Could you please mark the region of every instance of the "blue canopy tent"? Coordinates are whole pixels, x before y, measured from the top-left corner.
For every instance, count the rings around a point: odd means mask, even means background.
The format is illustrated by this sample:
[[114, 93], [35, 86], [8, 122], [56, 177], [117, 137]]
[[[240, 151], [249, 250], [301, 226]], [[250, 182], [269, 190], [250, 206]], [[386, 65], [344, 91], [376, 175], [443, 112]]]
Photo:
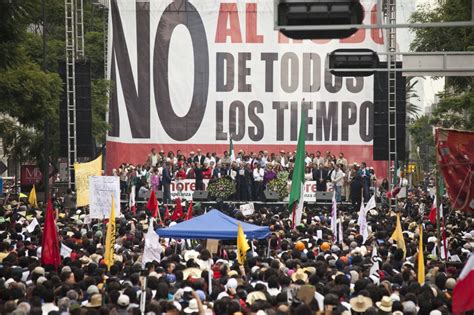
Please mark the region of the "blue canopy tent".
[[238, 223], [240, 223], [248, 239], [263, 239], [270, 235], [270, 231], [268, 227], [254, 225], [237, 220], [226, 215], [219, 211], [214, 209], [205, 214], [191, 219], [167, 228], [157, 229], [156, 232], [160, 237], [172, 238], [195, 239], [207, 239], [230, 240], [235, 240], [237, 237]]

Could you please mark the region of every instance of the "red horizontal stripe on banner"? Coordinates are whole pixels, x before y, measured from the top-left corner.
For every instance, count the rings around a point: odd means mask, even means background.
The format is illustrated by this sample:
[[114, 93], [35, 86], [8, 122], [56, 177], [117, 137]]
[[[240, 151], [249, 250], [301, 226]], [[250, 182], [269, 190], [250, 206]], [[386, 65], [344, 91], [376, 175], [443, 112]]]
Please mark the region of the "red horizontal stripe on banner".
[[[216, 152], [218, 156], [222, 156], [224, 151], [229, 150], [229, 144], [136, 144], [107, 141], [107, 155], [106, 159], [107, 165], [107, 173], [110, 174], [113, 168], [118, 168], [122, 163], [139, 164], [145, 164], [148, 155], [153, 147], [159, 152], [159, 150], [164, 150], [166, 156], [169, 151], [173, 151], [174, 155], [178, 149], [186, 156], [192, 151], [196, 152], [200, 148], [203, 154], [210, 152]], [[357, 163], [366, 162], [368, 166], [374, 167], [376, 176], [380, 180], [387, 176], [387, 162], [381, 161], [373, 161], [373, 145], [306, 145], [306, 151], [310, 153], [314, 153], [319, 150], [324, 157], [326, 151], [329, 151], [337, 157], [342, 151], [349, 163]], [[277, 153], [281, 150], [290, 151], [296, 150], [296, 145], [264, 144], [239, 144], [234, 142], [234, 149], [236, 154], [241, 150], [245, 150], [246, 153], [266, 150], [269, 154], [274, 152]]]

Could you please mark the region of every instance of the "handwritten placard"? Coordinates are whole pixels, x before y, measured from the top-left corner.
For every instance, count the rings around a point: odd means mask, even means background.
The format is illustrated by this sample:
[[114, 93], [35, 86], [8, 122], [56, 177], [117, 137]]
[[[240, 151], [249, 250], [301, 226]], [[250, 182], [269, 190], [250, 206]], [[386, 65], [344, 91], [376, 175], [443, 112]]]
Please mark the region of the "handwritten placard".
[[116, 217], [120, 216], [120, 188], [119, 177], [115, 176], [89, 176], [90, 206], [90, 219], [99, 219], [108, 218], [110, 215], [112, 196], [114, 196], [115, 212]]
[[248, 216], [253, 214], [255, 210], [254, 208], [254, 204], [252, 203], [247, 203], [249, 204], [244, 204], [240, 206], [240, 210], [244, 216]]

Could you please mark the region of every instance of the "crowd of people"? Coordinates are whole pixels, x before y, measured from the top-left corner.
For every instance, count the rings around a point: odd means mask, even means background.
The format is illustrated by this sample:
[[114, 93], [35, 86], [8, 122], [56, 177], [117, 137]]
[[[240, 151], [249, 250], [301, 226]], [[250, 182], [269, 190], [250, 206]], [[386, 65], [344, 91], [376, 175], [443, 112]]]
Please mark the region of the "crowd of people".
[[[221, 241], [215, 253], [209, 251], [204, 240], [159, 239], [158, 259], [143, 264], [144, 236], [156, 229], [175, 224], [169, 219], [149, 225], [149, 213], [141, 209], [134, 213], [124, 205], [121, 216], [116, 220], [117, 231], [113, 266], [108, 270], [104, 262], [104, 246], [105, 228], [102, 221], [87, 220], [87, 208], [75, 209], [71, 201], [72, 191], [64, 196], [56, 195], [54, 203], [57, 213], [56, 224], [60, 238], [62, 261], [58, 269], [40, 264], [42, 231], [45, 210], [31, 208], [26, 199], [8, 198], [0, 208], [0, 313], [20, 315], [31, 314], [141, 314], [140, 307], [141, 296], [145, 297], [143, 307], [145, 314], [302, 314], [450, 314], [454, 286], [465, 262], [472, 253], [474, 242], [474, 222], [469, 215], [451, 210], [448, 201], [444, 204], [448, 259], [439, 255], [442, 244], [437, 237], [435, 225], [427, 218], [433, 197], [422, 185], [408, 191], [407, 197], [397, 210], [400, 214], [406, 246], [406, 254], [390, 237], [395, 228], [396, 218], [394, 210], [380, 205], [368, 212], [369, 237], [365, 242], [359, 233], [357, 211], [350, 211], [351, 205], [339, 208], [343, 236], [341, 241], [336, 242], [331, 227], [331, 210], [324, 207], [305, 208], [302, 224], [292, 230], [290, 213], [286, 207], [262, 205], [251, 215], [246, 217], [229, 203], [221, 203], [220, 210], [240, 220], [269, 227], [272, 235], [267, 240], [251, 241], [253, 249], [248, 251], [246, 262], [242, 265], [237, 262], [235, 241]], [[417, 281], [418, 223], [423, 223], [424, 229], [423, 237], [426, 272], [425, 282], [421, 284]], [[194, 207], [193, 216], [199, 216], [207, 209]], [[35, 218], [40, 223], [36, 226], [31, 225]], [[162, 219], [166, 209], [160, 208]], [[374, 269], [376, 261], [379, 267]]]
[[[278, 153], [269, 153], [265, 151], [247, 153], [241, 149], [233, 158], [226, 150], [222, 156], [209, 152], [204, 155], [200, 149], [195, 152], [191, 151], [187, 157], [179, 150], [175, 153], [171, 151], [167, 154], [162, 150], [158, 152], [153, 148], [143, 164], [137, 165], [122, 164], [118, 169], [113, 170], [114, 175], [119, 176], [120, 180], [122, 193], [127, 194], [134, 187], [137, 196], [146, 194], [149, 190], [157, 191], [163, 189], [165, 203], [171, 202], [170, 185], [173, 180], [194, 179], [196, 190], [205, 190], [204, 179], [212, 180], [227, 176], [235, 180], [237, 193], [230, 199], [241, 201], [256, 200], [263, 200], [263, 191], [267, 188], [267, 184], [281, 173], [286, 179], [291, 180], [296, 152], [286, 152], [282, 150]], [[305, 180], [315, 181], [317, 191], [335, 191], [337, 201], [346, 200], [351, 200], [355, 206], [360, 204], [361, 200], [367, 202], [371, 195], [378, 191], [382, 194], [387, 193], [389, 183], [385, 180], [377, 187], [377, 179], [373, 168], [368, 166], [365, 162], [349, 164], [342, 151], [337, 156], [328, 151], [323, 155], [318, 151], [314, 153], [306, 153], [305, 160]], [[142, 186], [145, 193], [140, 194]]]

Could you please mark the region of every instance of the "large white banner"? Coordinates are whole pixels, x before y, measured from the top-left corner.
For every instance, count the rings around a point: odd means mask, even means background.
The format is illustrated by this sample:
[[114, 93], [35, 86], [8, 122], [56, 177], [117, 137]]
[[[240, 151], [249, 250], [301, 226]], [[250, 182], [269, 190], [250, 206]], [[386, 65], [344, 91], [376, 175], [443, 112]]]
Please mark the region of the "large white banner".
[[[350, 38], [329, 40], [291, 40], [273, 29], [273, 0], [251, 1], [188, 0], [178, 1], [163, 0], [149, 1], [112, 0], [109, 21], [109, 61], [110, 77], [114, 84], [109, 111], [109, 121], [112, 127], [108, 137], [108, 166], [115, 167], [122, 162], [143, 163], [151, 147], [188, 151], [200, 146], [209, 151], [221, 151], [227, 147], [231, 136], [236, 147], [257, 151], [261, 149], [276, 151], [285, 146], [293, 148], [296, 142], [301, 111], [307, 111], [307, 148], [324, 145], [337, 150], [359, 147], [355, 151], [366, 160], [371, 160], [371, 148], [373, 136], [373, 78], [335, 77], [325, 70], [328, 53], [341, 48], [369, 48], [376, 51], [383, 49], [383, 39], [379, 30], [360, 30]], [[375, 6], [376, 0], [362, 0], [365, 10], [364, 24], [376, 23]]]
[[89, 179], [90, 205], [89, 204], [90, 218], [93, 219], [98, 219], [109, 218], [111, 209], [112, 195], [114, 198], [115, 217], [120, 216], [120, 188], [119, 177], [115, 176], [90, 176]]

